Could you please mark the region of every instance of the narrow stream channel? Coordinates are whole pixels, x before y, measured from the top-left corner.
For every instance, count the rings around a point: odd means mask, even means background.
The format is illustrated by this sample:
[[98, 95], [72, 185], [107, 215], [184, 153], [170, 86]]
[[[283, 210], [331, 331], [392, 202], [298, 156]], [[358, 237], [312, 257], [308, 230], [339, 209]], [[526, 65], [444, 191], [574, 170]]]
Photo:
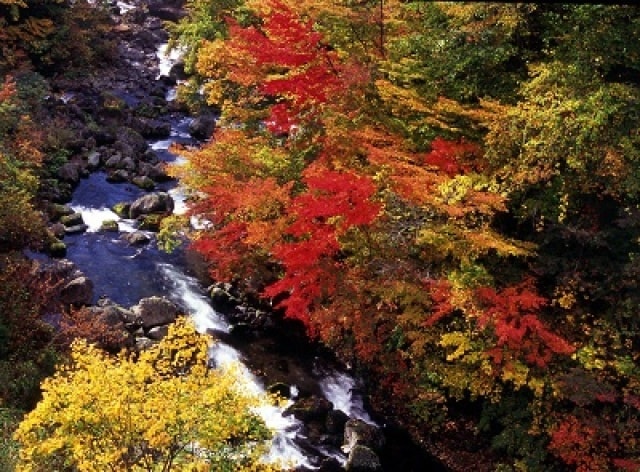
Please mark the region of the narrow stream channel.
[[[95, 288], [94, 304], [100, 298], [105, 297], [122, 306], [130, 307], [144, 297], [163, 296], [171, 300], [192, 316], [199, 332], [229, 333], [229, 322], [212, 308], [204, 288], [188, 271], [184, 251], [180, 250], [170, 254], [157, 250], [154, 233], [147, 233], [152, 242], [144, 246], [133, 246], [121, 238], [122, 233], [136, 231], [136, 222], [118, 217], [110, 208], [118, 202], [133, 201], [146, 192], [129, 183], [108, 183], [104, 172], [95, 172], [83, 180], [75, 190], [70, 205], [75, 211], [81, 213], [88, 229], [85, 233], [70, 235], [65, 238], [68, 258], [93, 281]], [[276, 433], [272, 449], [266, 461], [283, 460], [303, 470], [317, 468], [323, 458], [332, 457], [344, 464], [347, 458], [338, 446], [314, 445], [311, 451], [308, 445], [303, 449], [297, 440], [303, 437], [303, 424], [291, 415], [283, 416], [284, 408], [272, 407], [258, 412]], [[333, 405], [351, 417], [372, 421], [357, 393], [357, 381], [343, 372], [319, 364], [309, 374], [317, 383], [318, 389]], [[178, 157], [168, 150], [173, 142], [195, 145], [188, 132], [189, 118], [180, 117], [172, 120], [170, 138], [149, 142], [150, 146], [164, 162], [175, 161]], [[217, 342], [211, 352], [212, 362], [216, 364], [232, 361], [239, 362], [252, 387], [259, 391], [266, 390], [261, 381], [246, 367], [244, 354], [224, 342]], [[174, 181], [158, 185], [156, 190], [170, 192], [176, 200], [176, 212], [184, 211], [184, 203], [179, 199], [180, 192]], [[119, 233], [98, 231], [105, 220], [117, 220]], [[158, 51], [161, 73], [167, 73], [171, 58], [164, 57], [163, 46]], [[175, 95], [170, 91], [167, 98], [172, 99]]]

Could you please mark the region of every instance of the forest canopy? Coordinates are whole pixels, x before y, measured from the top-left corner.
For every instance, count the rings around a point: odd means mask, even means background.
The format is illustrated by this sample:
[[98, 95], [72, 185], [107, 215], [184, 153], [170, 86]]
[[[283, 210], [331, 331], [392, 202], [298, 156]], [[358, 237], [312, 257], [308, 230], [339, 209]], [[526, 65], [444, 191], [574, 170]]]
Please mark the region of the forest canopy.
[[[177, 26], [173, 36], [185, 46], [194, 73], [181, 96], [220, 110], [220, 125], [211, 140], [199, 149], [182, 151], [188, 162], [172, 171], [199, 196], [189, 211], [212, 222], [212, 226], [192, 232], [192, 246], [209, 260], [211, 274], [255, 291], [359, 368], [373, 387], [373, 398], [384, 413], [403, 417], [417, 435], [441, 446], [484, 436], [499, 470], [638, 470], [639, 391], [636, 263], [638, 251], [639, 53], [640, 15], [632, 6], [376, 1], [358, 2], [250, 1], [205, 7], [206, 2], [187, 2], [188, 14]], [[215, 28], [203, 29], [214, 18], [220, 19]], [[201, 41], [187, 35], [202, 31]], [[202, 97], [190, 92], [201, 86]]]

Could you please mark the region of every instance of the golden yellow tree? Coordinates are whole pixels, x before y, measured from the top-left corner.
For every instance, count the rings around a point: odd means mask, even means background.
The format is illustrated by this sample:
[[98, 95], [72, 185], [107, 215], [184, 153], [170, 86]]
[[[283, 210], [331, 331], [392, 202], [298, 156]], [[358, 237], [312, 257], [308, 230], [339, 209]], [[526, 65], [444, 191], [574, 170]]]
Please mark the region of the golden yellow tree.
[[205, 470], [254, 471], [273, 470], [272, 466], [262, 464], [260, 459], [268, 446], [269, 430], [252, 409], [269, 401], [268, 396], [252, 393], [237, 368], [228, 366], [212, 370], [207, 365], [208, 340], [197, 333], [187, 319], [179, 319], [170, 329], [167, 337], [154, 347], [142, 353], [136, 360], [124, 353], [115, 358], [82, 341], [73, 344], [70, 363], [43, 382], [43, 400], [24, 418], [14, 436], [21, 445], [20, 458], [17, 471], [74, 470], [85, 472], [110, 471], [197, 471]]

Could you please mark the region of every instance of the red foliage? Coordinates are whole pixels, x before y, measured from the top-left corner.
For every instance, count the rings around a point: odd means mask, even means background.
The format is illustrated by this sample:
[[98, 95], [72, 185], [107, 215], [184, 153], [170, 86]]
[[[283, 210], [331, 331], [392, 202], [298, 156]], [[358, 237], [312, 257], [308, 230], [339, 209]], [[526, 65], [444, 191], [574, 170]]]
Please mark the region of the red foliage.
[[265, 121], [267, 129], [274, 135], [281, 135], [290, 133], [297, 125], [296, 119], [292, 115], [288, 105], [284, 103], [280, 103], [271, 107], [270, 114]]
[[528, 364], [540, 367], [545, 367], [551, 359], [554, 353], [567, 355], [574, 352], [574, 347], [561, 337], [549, 330], [539, 318], [537, 313], [546, 304], [546, 300], [535, 292], [528, 280], [519, 285], [505, 288], [499, 292], [492, 288], [486, 287], [477, 290], [477, 294], [481, 302], [485, 304], [486, 308], [478, 320], [478, 325], [482, 328], [491, 326], [497, 339], [495, 348], [488, 351], [495, 364], [502, 364], [505, 350], [509, 353], [524, 355], [525, 360]]
[[16, 85], [14, 79], [10, 76], [5, 76], [4, 83], [0, 85], [0, 104], [9, 99], [13, 95], [15, 94], [16, 90]]
[[640, 462], [636, 459], [617, 457], [622, 454], [626, 442], [612, 427], [616, 422], [605, 421], [601, 418], [592, 416], [581, 418], [570, 414], [564, 416], [551, 432], [548, 450], [568, 464], [576, 467], [576, 472], [599, 472], [616, 468], [630, 472], [637, 472], [640, 466]]
[[439, 321], [453, 312], [454, 308], [450, 301], [451, 299], [451, 284], [446, 280], [429, 280], [426, 284], [431, 296], [432, 304], [430, 316], [425, 320], [424, 325], [428, 327], [432, 326]]
[[327, 222], [332, 218], [339, 218], [332, 223], [338, 233], [342, 233], [351, 227], [369, 224], [375, 219], [381, 208], [379, 204], [369, 201], [376, 189], [374, 184], [368, 176], [361, 176], [351, 173], [344, 173], [323, 169], [316, 173], [310, 168], [305, 171], [305, 182], [308, 188], [308, 192], [297, 197], [293, 203], [293, 211], [298, 220], [288, 229], [294, 236], [301, 236], [309, 232], [314, 232], [320, 224]]
[[600, 472], [604, 470], [608, 470], [607, 459], [600, 454], [603, 444], [597, 428], [593, 425], [586, 424], [582, 422], [576, 417], [572, 415], [566, 415], [563, 419], [551, 433], [551, 440], [548, 447], [551, 452], [562, 459], [565, 463], [575, 466], [577, 472]]
[[436, 167], [451, 177], [461, 173], [465, 173], [469, 172], [479, 165], [477, 160], [480, 153], [480, 149], [477, 145], [463, 141], [451, 141], [438, 137], [431, 144], [431, 151], [425, 156], [424, 161], [427, 164]]
[[[243, 28], [233, 19], [228, 20], [230, 40], [227, 47], [249, 60], [235, 68], [232, 73], [240, 82], [258, 84], [258, 89], [261, 94], [279, 98], [279, 103], [272, 106], [266, 122], [269, 130], [278, 134], [286, 133], [294, 126], [299, 124], [315, 105], [326, 103], [330, 99], [343, 94], [352, 82], [354, 77], [361, 77], [361, 72], [348, 74], [336, 53], [324, 45], [322, 33], [315, 31], [313, 27], [313, 21], [303, 20], [283, 2], [276, 0], [269, 0], [267, 4], [269, 13], [262, 16], [262, 24], [260, 28], [254, 26]], [[314, 115], [316, 109], [307, 119]]]
[[285, 242], [274, 247], [273, 254], [282, 262], [285, 272], [281, 280], [267, 287], [262, 294], [267, 297], [275, 297], [285, 292], [288, 297], [277, 305], [284, 309], [287, 316], [304, 322], [312, 335], [318, 333], [310, 317], [313, 306], [324, 299], [333, 296], [337, 289], [338, 276], [342, 263], [334, 259], [340, 249], [338, 237], [352, 227], [369, 224], [375, 219], [380, 209], [379, 205], [372, 203], [370, 199], [376, 188], [369, 178], [349, 173], [342, 173], [324, 169], [314, 173], [307, 172], [305, 178], [308, 190], [292, 201], [291, 211], [297, 220], [289, 227], [288, 232], [299, 240], [291, 242]]
[[193, 241], [191, 247], [214, 264], [210, 270], [212, 277], [219, 280], [231, 280], [234, 274], [234, 270], [244, 254], [248, 251], [243, 241], [247, 233], [245, 223], [240, 222], [228, 224], [219, 230], [214, 232], [212, 236], [207, 236]]
[[60, 322], [60, 331], [56, 337], [56, 342], [64, 347], [68, 347], [75, 339], [80, 338], [87, 340], [89, 343], [94, 344], [101, 348], [115, 353], [127, 346], [128, 336], [122, 321], [115, 323], [108, 323], [104, 317], [96, 316], [95, 312], [87, 308], [72, 309], [67, 312], [63, 313]]

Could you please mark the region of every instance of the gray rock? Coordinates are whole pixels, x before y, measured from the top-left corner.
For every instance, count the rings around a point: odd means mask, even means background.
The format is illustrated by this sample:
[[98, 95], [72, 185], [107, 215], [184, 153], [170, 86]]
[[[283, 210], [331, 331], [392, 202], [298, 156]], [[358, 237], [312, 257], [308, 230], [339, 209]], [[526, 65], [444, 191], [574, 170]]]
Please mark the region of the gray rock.
[[134, 246], [141, 246], [147, 244], [151, 241], [150, 237], [144, 233], [140, 231], [136, 231], [129, 233], [125, 233], [120, 237], [126, 241], [130, 244]]
[[360, 445], [356, 445], [350, 452], [345, 468], [346, 471], [351, 472], [382, 472], [382, 466], [379, 458], [374, 451], [367, 447]]
[[75, 213], [73, 209], [67, 205], [57, 204], [52, 204], [49, 211], [51, 214], [51, 220], [59, 220], [63, 216], [67, 216]]
[[129, 181], [130, 176], [129, 172], [123, 169], [118, 169], [108, 173], [106, 180], [111, 183], [120, 183]]
[[156, 182], [163, 182], [171, 180], [171, 177], [167, 175], [164, 164], [160, 163], [154, 165], [146, 162], [142, 162], [139, 166], [139, 173], [141, 177], [147, 177], [151, 179]]
[[205, 140], [210, 138], [213, 133], [215, 129], [216, 121], [216, 117], [212, 115], [202, 115], [195, 118], [189, 125], [189, 134], [196, 139], [201, 140]]
[[50, 243], [48, 249], [48, 254], [54, 258], [58, 258], [65, 257], [67, 253], [67, 248], [66, 244], [62, 241], [56, 239], [56, 240]]
[[62, 239], [66, 233], [66, 231], [65, 226], [61, 223], [53, 223], [49, 228], [49, 229], [54, 236], [59, 239]]
[[155, 187], [155, 183], [153, 179], [152, 179], [148, 176], [137, 176], [132, 179], [132, 183], [138, 187], [145, 190], [150, 191], [154, 189]]
[[132, 156], [126, 156], [120, 161], [119, 166], [120, 168], [131, 172], [135, 171], [136, 167], [136, 163]]
[[154, 213], [165, 214], [171, 214], [174, 208], [174, 202], [172, 197], [166, 192], [157, 192], [155, 193], [148, 194], [139, 198], [132, 203], [129, 212], [130, 218], [135, 219], [142, 215]]
[[168, 326], [164, 325], [162, 326], [157, 326], [150, 329], [147, 333], [147, 337], [153, 340], [154, 340], [158, 341], [165, 337], [168, 333]]
[[375, 450], [379, 450], [384, 446], [385, 442], [384, 436], [378, 427], [359, 419], [352, 418], [346, 422], [344, 432], [344, 444], [343, 449], [346, 453], [351, 450], [357, 445], [361, 445], [366, 446]]
[[90, 304], [93, 298], [93, 282], [85, 276], [81, 275], [66, 283], [63, 287], [60, 294], [60, 299], [65, 305], [81, 306]]
[[76, 225], [70, 226], [65, 226], [65, 234], [76, 234], [81, 233], [87, 231], [88, 227], [88, 225], [84, 224], [80, 224]]
[[76, 213], [69, 214], [67, 215], [63, 215], [60, 219], [60, 223], [61, 223], [66, 227], [74, 226], [79, 225], [84, 223], [84, 221], [81, 213], [76, 212]]
[[180, 311], [176, 305], [166, 298], [154, 296], [140, 300], [138, 304], [132, 307], [131, 310], [136, 318], [138, 324], [146, 331], [153, 327], [170, 324], [175, 321]]
[[128, 218], [129, 214], [129, 210], [131, 205], [129, 202], [119, 202], [112, 206], [111, 209], [112, 211], [122, 218]]
[[151, 348], [157, 343], [152, 340], [146, 337], [136, 337], [135, 340], [135, 349], [138, 351], [142, 351]]
[[144, 118], [136, 118], [133, 125], [143, 137], [151, 139], [168, 137], [171, 131], [171, 127], [169, 123], [164, 122], [148, 118]]
[[95, 151], [91, 151], [87, 157], [87, 164], [89, 169], [94, 170], [100, 167], [101, 163], [101, 155], [99, 152], [94, 150]]
[[57, 172], [57, 176], [62, 180], [69, 183], [75, 184], [79, 182], [81, 176], [82, 170], [81, 165], [75, 162], [67, 162], [60, 167]]
[[128, 127], [122, 127], [118, 129], [118, 139], [114, 145], [115, 148], [118, 143], [122, 144], [126, 144], [131, 147], [134, 153], [137, 154], [145, 152], [148, 148], [148, 144], [144, 137], [140, 133], [133, 129]]
[[326, 429], [329, 434], [343, 434], [345, 426], [349, 418], [347, 414], [340, 410], [333, 410], [328, 413], [326, 418], [325, 425]]
[[105, 167], [110, 168], [119, 168], [122, 160], [122, 155], [118, 152], [117, 152], [107, 159], [105, 163]]
[[117, 221], [113, 220], [106, 220], [101, 223], [100, 231], [107, 232], [117, 232], [119, 231], [119, 227]]

